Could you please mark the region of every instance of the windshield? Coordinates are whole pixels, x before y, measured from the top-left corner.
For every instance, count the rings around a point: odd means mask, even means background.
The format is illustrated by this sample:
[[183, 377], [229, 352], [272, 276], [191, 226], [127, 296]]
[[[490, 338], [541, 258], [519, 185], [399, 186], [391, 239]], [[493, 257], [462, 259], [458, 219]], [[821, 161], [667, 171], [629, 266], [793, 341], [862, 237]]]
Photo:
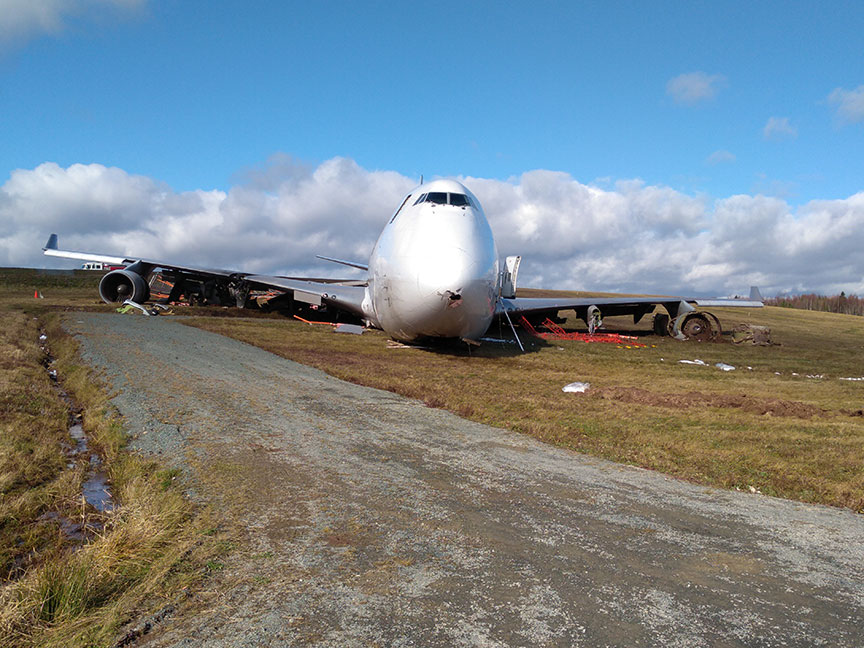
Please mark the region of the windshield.
[[450, 205], [463, 207], [472, 206], [471, 202], [467, 195], [458, 193], [430, 192], [419, 197], [415, 204], [424, 202], [441, 205]]

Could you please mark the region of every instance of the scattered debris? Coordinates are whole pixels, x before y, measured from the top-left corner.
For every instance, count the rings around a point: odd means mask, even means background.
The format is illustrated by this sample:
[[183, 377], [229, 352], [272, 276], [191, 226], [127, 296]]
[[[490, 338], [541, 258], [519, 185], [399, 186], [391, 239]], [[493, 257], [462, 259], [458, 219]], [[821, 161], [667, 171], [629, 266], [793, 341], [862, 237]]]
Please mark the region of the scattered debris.
[[123, 314], [134, 313], [139, 311], [146, 316], [155, 316], [160, 314], [160, 309], [154, 304], [149, 307], [149, 308], [131, 300], [128, 299], [123, 302], [123, 306], [116, 309], [117, 312]]
[[740, 324], [733, 329], [732, 334], [732, 342], [736, 344], [748, 343], [761, 346], [769, 346], [773, 344], [771, 338], [771, 331], [770, 327], [748, 324]]
[[562, 389], [563, 392], [572, 393], [583, 393], [587, 391], [590, 387], [590, 383], [584, 382], [574, 382], [564, 386]]
[[841, 380], [848, 381], [864, 381], [864, 376], [860, 377], [842, 377], [838, 378]]
[[586, 334], [575, 332], [568, 332], [559, 325], [548, 318], [542, 322], [541, 327], [546, 328], [548, 332], [540, 332], [522, 315], [521, 320], [521, 326], [533, 336], [545, 339], [567, 340], [582, 341], [586, 343], [610, 343], [618, 345], [630, 344], [630, 348], [645, 348], [646, 345], [634, 342], [638, 337], [622, 335], [611, 333], [592, 333]]
[[43, 341], [47, 340], [47, 336], [46, 334], [42, 334], [39, 336], [39, 340], [42, 341]]
[[732, 371], [736, 369], [734, 366], [725, 363], [719, 362], [715, 364], [715, 366], [723, 371]]
[[707, 366], [707, 363], [699, 359], [692, 360], [688, 360], [684, 359], [685, 360], [679, 360], [679, 363], [693, 365], [703, 366]]
[[430, 347], [426, 346], [422, 346], [410, 344], [406, 344], [389, 338], [386, 342], [386, 348], [391, 349], [429, 349]]
[[361, 335], [364, 331], [364, 327], [359, 325], [343, 323], [338, 323], [334, 328], [334, 332], [339, 333], [344, 333], [348, 334]]

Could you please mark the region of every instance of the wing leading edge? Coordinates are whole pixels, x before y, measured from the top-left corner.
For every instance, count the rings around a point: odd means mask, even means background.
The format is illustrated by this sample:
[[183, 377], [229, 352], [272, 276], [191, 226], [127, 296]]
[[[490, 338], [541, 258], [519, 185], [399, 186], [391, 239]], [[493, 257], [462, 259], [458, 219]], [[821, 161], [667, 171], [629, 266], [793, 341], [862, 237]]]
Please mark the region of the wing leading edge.
[[[365, 294], [365, 281], [320, 280], [252, 274], [225, 269], [204, 268], [177, 264], [153, 259], [124, 257], [59, 249], [58, 235], [52, 233], [43, 249], [45, 255], [87, 261], [93, 261], [125, 266], [125, 270], [116, 270], [104, 276], [116, 276], [115, 283], [125, 281], [117, 275], [127, 277], [134, 285], [136, 281], [132, 274], [139, 275], [143, 281], [153, 270], [160, 269], [179, 274], [185, 277], [224, 283], [227, 292], [234, 297], [239, 305], [241, 300], [245, 300], [248, 290], [256, 288], [275, 289], [291, 294], [295, 300], [317, 306], [327, 304], [356, 316], [363, 316], [362, 305]], [[105, 301], [123, 301], [107, 291], [100, 286], [100, 293]], [[141, 287], [140, 294], [150, 294]], [[132, 291], [130, 295], [139, 294]], [[141, 301], [147, 301], [145, 296]]]

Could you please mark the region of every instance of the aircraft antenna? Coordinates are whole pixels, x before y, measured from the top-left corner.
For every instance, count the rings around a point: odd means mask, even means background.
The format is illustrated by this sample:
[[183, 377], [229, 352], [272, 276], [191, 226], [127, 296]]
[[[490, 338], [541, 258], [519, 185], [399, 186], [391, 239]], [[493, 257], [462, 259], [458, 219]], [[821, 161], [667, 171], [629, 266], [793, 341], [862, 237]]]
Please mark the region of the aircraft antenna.
[[421, 174], [420, 181], [420, 185], [422, 185], [424, 181], [423, 174]]

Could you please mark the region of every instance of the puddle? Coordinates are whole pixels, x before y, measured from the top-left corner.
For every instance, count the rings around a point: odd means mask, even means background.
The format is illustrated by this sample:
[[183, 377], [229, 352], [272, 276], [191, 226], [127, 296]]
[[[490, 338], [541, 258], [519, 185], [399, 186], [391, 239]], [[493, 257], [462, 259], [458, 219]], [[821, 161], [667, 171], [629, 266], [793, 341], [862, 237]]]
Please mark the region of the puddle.
[[59, 526], [63, 534], [67, 537], [74, 540], [82, 542], [86, 539], [83, 526], [60, 514], [52, 511], [42, 514], [39, 519], [44, 520], [55, 521]]
[[[80, 458], [87, 456], [88, 466], [82, 488], [82, 496], [86, 504], [100, 513], [112, 513], [115, 508], [109, 485], [108, 475], [102, 470], [102, 461], [98, 454], [90, 451], [86, 434], [83, 428], [80, 410], [70, 396], [59, 383], [56, 369], [47, 342], [47, 336], [44, 332], [39, 335], [40, 347], [45, 354], [43, 364], [59, 395], [69, 406], [70, 413], [68, 433], [71, 443], [64, 443], [64, 452], [70, 460], [67, 464], [67, 469], [73, 469]], [[83, 542], [90, 530], [100, 530], [103, 526], [102, 522], [90, 523], [84, 526], [56, 512], [49, 512], [42, 515], [40, 519], [56, 521], [64, 534], [71, 539]]]
[[114, 503], [108, 487], [108, 479], [106, 474], [100, 470], [101, 466], [101, 459], [95, 454], [90, 456], [90, 464], [91, 470], [82, 488], [82, 493], [86, 502], [101, 513], [111, 513], [114, 509]]

